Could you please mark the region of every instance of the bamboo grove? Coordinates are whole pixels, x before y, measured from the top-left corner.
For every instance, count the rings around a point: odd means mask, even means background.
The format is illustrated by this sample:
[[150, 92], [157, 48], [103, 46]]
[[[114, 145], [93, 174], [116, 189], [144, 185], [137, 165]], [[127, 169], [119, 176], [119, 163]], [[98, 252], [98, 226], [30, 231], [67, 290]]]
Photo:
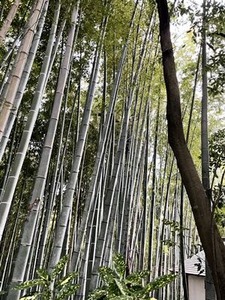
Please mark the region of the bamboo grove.
[[[156, 1], [86, 0], [29, 0], [2, 0], [0, 6], [0, 184], [0, 291], [5, 292], [0, 299], [15, 300], [27, 293], [14, 288], [17, 284], [37, 278], [37, 270], [43, 269], [51, 273], [61, 258], [67, 256], [68, 260], [63, 269], [63, 275], [78, 272], [74, 282], [79, 288], [70, 299], [87, 299], [89, 293], [102, 285], [98, 269], [103, 266], [111, 267], [114, 255], [120, 253], [126, 261], [126, 273], [149, 270], [148, 281], [169, 273], [177, 274], [175, 280], [152, 295], [158, 299], [188, 299], [184, 260], [202, 249], [189, 201], [172, 151], [167, 139], [166, 100], [159, 32], [159, 20]], [[222, 154], [224, 133], [215, 116], [223, 105], [223, 73], [220, 68], [224, 63], [222, 20], [224, 6], [217, 4], [211, 7], [203, 0], [203, 9], [199, 5], [199, 16], [189, 13], [191, 29], [174, 36], [176, 42], [174, 48], [181, 95], [181, 110], [186, 142], [193, 157], [197, 170], [201, 175], [201, 165], [205, 167], [206, 181], [205, 190], [211, 190], [214, 214], [222, 235], [224, 226], [223, 193], [224, 163]], [[188, 12], [181, 0], [169, 5], [172, 24]], [[200, 124], [207, 107], [201, 111], [201, 93], [205, 100], [209, 91], [209, 108], [212, 112], [208, 121], [204, 117], [205, 130], [201, 131]], [[212, 28], [204, 25], [206, 14], [213, 24]], [[201, 148], [201, 137], [205, 135], [205, 146]], [[206, 82], [208, 69], [210, 73], [209, 83]], [[53, 291], [57, 283], [53, 281], [51, 287]], [[207, 54], [210, 58], [207, 66], [206, 59]], [[201, 157], [208, 159], [201, 162]], [[210, 142], [207, 137], [212, 134]]]

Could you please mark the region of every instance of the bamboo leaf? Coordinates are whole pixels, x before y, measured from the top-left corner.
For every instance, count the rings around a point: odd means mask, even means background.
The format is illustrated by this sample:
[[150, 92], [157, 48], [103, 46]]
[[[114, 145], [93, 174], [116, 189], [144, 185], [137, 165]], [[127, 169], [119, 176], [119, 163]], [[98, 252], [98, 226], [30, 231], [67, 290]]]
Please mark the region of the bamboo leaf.
[[68, 285], [64, 287], [59, 291], [59, 293], [58, 291], [55, 299], [57, 300], [61, 300], [65, 299], [65, 298], [75, 294], [77, 290], [79, 287], [79, 285]]
[[133, 284], [140, 284], [142, 283], [142, 279], [146, 278], [150, 273], [148, 270], [142, 270], [144, 271], [136, 272], [131, 274], [126, 277], [126, 283]]
[[145, 288], [146, 292], [150, 292], [154, 290], [156, 290], [163, 287], [173, 281], [176, 277], [176, 275], [174, 274], [170, 274], [168, 275], [164, 275], [157, 278], [151, 282], [147, 284]]
[[14, 287], [15, 290], [21, 290], [30, 288], [35, 287], [41, 285], [42, 285], [46, 282], [42, 279], [33, 279], [35, 280], [26, 281], [22, 283], [21, 283]]
[[101, 267], [99, 268], [99, 272], [101, 276], [101, 277], [106, 284], [109, 285], [109, 284], [114, 282], [115, 274], [115, 272], [111, 269], [107, 267], [103, 266], [105, 267]]
[[132, 296], [125, 295], [121, 296], [122, 295], [119, 296], [111, 297], [108, 299], [113, 300], [130, 300], [128, 299], [133, 300], [134, 300], [134, 297]]
[[93, 300], [102, 299], [108, 295], [108, 292], [106, 287], [100, 287], [102, 288], [98, 288], [91, 293], [88, 297], [88, 300]]
[[19, 299], [22, 300], [32, 300], [39, 299], [37, 298], [41, 295], [38, 293], [33, 294], [35, 295], [25, 296]]
[[38, 268], [37, 273], [41, 280], [42, 279], [46, 281], [50, 280], [49, 279], [49, 275], [48, 272], [44, 269], [39, 269]]
[[70, 284], [72, 280], [76, 278], [78, 274], [77, 272], [70, 272], [72, 273], [68, 273], [70, 274], [64, 277], [60, 280], [57, 282], [57, 287], [66, 285]]
[[118, 253], [114, 256], [113, 260], [115, 271], [119, 277], [120, 278], [124, 278], [126, 270], [126, 265], [124, 261], [124, 259], [122, 255]]
[[62, 257], [54, 268], [51, 274], [51, 278], [54, 279], [61, 273], [65, 266], [68, 260], [68, 258], [69, 257], [65, 256], [63, 257]]
[[116, 277], [115, 279], [114, 279], [117, 286], [119, 290], [122, 295], [126, 295], [130, 292], [129, 291], [127, 287], [124, 283], [124, 282], [119, 281]]

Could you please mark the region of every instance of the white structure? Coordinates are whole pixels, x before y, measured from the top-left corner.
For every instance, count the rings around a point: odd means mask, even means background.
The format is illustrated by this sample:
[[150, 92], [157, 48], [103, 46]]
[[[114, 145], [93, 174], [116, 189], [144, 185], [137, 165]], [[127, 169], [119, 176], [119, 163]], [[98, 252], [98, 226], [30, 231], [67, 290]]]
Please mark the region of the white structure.
[[187, 278], [189, 295], [189, 300], [205, 300], [205, 255], [204, 251], [200, 251], [200, 252], [185, 261], [185, 273], [187, 274]]

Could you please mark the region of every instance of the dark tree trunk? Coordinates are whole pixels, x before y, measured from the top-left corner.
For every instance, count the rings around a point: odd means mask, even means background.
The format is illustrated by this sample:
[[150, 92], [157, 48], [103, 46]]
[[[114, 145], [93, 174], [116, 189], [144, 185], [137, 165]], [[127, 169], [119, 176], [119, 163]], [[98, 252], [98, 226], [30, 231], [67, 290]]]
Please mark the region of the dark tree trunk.
[[166, 0], [157, 0], [158, 10], [160, 22], [160, 33], [163, 62], [164, 79], [165, 81], [167, 93], [167, 107], [168, 135], [169, 143], [175, 155], [180, 173], [189, 198], [198, 231], [207, 260], [212, 273], [213, 278], [217, 295], [217, 300], [221, 300], [225, 299], [225, 248], [212, 214], [207, 196], [200, 179], [185, 141], [181, 117], [180, 96], [176, 72], [170, 33], [170, 28], [168, 8]]

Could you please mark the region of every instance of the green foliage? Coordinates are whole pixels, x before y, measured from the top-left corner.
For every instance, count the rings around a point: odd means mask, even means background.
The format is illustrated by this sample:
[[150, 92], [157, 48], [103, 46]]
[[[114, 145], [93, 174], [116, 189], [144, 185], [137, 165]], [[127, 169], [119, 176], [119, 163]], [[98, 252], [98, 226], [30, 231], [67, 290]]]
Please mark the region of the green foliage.
[[72, 272], [62, 277], [60, 276], [63, 271], [66, 264], [68, 260], [68, 256], [64, 256], [58, 263], [54, 268], [52, 272], [48, 273], [46, 269], [41, 269], [37, 270], [38, 278], [32, 280], [26, 281], [20, 284], [15, 287], [16, 290], [24, 290], [31, 289], [32, 291], [31, 295], [27, 295], [19, 299], [27, 300], [32, 299], [37, 299], [48, 300], [52, 299], [59, 300], [67, 299], [71, 295], [75, 294], [79, 286], [74, 284], [73, 281], [77, 276], [77, 272]]
[[225, 169], [224, 171], [225, 163], [225, 129], [218, 130], [218, 131], [211, 135], [209, 142], [210, 169], [213, 177], [212, 199], [214, 203], [214, 216], [222, 234], [224, 234], [225, 222], [225, 188], [224, 183]]
[[211, 170], [215, 173], [217, 169], [225, 166], [225, 129], [221, 129], [223, 130], [219, 130], [215, 133], [211, 135], [209, 142], [210, 162], [210, 166]]
[[138, 299], [145, 299], [154, 300], [150, 296], [151, 293], [156, 290], [163, 287], [175, 279], [176, 275], [172, 274], [162, 276], [156, 279], [149, 283], [145, 284], [146, 278], [149, 274], [149, 271], [144, 271], [136, 272], [126, 276], [126, 265], [123, 258], [121, 254], [116, 254], [113, 258], [113, 268], [105, 267], [101, 267], [99, 271], [101, 277], [104, 283], [102, 287], [98, 288], [90, 294], [88, 299], [91, 300], [101, 299], [104, 300], [111, 299], [109, 300], [129, 299], [133, 300]]
[[225, 78], [224, 72], [225, 54], [224, 48], [225, 42], [225, 32], [224, 21], [225, 5], [219, 1], [215, 1], [213, 5], [209, 5], [208, 10], [207, 20], [208, 28], [208, 42], [209, 50], [208, 48], [209, 58], [208, 64], [209, 74], [209, 91], [211, 95], [215, 97], [224, 93], [225, 84], [224, 86]]
[[[206, 18], [205, 27], [207, 38], [207, 54], [208, 60], [207, 64], [208, 74], [208, 87], [209, 95], [212, 96], [212, 100], [215, 101], [215, 96], [219, 96], [223, 94], [225, 86], [224, 84], [225, 80], [224, 64], [225, 60], [225, 53], [224, 49], [225, 41], [225, 32], [224, 21], [225, 5], [220, 1], [214, 1], [212, 6], [211, 1], [206, 1]], [[179, 1], [175, 7], [174, 13], [175, 15], [175, 19], [177, 22], [178, 17], [184, 15], [188, 16], [191, 24], [189, 31], [191, 34], [193, 40], [197, 45], [201, 43], [202, 25], [202, 8], [197, 1], [190, 3], [187, 1]], [[187, 50], [185, 46], [185, 50], [187, 54]], [[218, 97], [218, 101], [221, 99]]]

